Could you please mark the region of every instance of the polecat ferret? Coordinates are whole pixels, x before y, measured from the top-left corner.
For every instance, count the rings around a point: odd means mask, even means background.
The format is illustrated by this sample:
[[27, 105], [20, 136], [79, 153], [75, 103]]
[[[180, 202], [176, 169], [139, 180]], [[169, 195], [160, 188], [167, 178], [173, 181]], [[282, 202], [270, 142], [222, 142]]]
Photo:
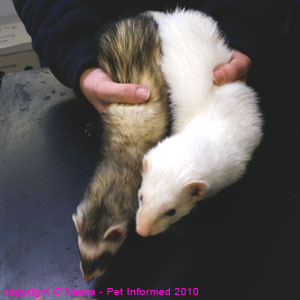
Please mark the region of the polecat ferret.
[[142, 158], [146, 152], [165, 136], [168, 123], [167, 88], [159, 64], [161, 53], [161, 47], [157, 24], [149, 13], [132, 18], [121, 20], [109, 27], [99, 38], [99, 65], [115, 82], [126, 83], [135, 83], [151, 89], [150, 99], [146, 103], [137, 105], [121, 104], [111, 104], [104, 118], [105, 128], [105, 135], [103, 159], [96, 170], [95, 174], [85, 194], [84, 199], [73, 216], [73, 220], [78, 233], [78, 242], [81, 260], [81, 270], [85, 279], [90, 280], [102, 275], [114, 255], [118, 250], [126, 237], [129, 223], [134, 219], [137, 206], [137, 194], [141, 181]]
[[197, 201], [209, 196], [238, 180], [244, 172], [254, 150], [258, 145], [262, 136], [262, 120], [254, 91], [243, 82], [234, 82], [219, 86], [213, 85], [213, 71], [216, 67], [229, 61], [232, 55], [232, 50], [227, 47], [218, 29], [216, 22], [211, 18], [199, 12], [187, 10], [178, 10], [157, 18], [162, 45], [162, 71], [170, 89], [170, 99], [173, 117], [172, 135], [161, 142], [145, 155], [143, 163], [143, 179], [139, 194], [139, 207], [136, 218], [137, 228], [137, 233], [143, 236], [154, 235], [165, 231], [170, 225], [189, 213], [194, 207]]

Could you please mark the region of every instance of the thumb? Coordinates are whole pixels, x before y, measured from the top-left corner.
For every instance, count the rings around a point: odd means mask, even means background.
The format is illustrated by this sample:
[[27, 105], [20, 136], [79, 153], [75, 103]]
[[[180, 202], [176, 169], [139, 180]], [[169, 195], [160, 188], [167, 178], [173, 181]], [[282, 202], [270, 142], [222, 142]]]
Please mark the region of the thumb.
[[135, 84], [122, 84], [113, 82], [110, 78], [106, 78], [108, 79], [102, 81], [98, 86], [96, 92], [98, 98], [110, 103], [140, 103], [145, 101], [149, 99], [150, 95], [150, 90], [139, 85]]
[[221, 66], [220, 66], [214, 70], [214, 80], [215, 84], [219, 85], [223, 84], [227, 82], [231, 82], [237, 80], [242, 79], [246, 77], [251, 65], [251, 61], [249, 57], [246, 55], [236, 50], [235, 50], [233, 54], [232, 58], [230, 62]]

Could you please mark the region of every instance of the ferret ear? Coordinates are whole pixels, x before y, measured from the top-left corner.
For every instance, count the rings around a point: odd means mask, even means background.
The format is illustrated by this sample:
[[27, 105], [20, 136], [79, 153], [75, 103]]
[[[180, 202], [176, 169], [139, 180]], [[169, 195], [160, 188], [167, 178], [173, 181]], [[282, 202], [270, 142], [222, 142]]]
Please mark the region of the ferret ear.
[[114, 225], [116, 226], [112, 226], [105, 232], [104, 236], [104, 240], [109, 241], [117, 242], [118, 241], [122, 240], [126, 235], [126, 231], [125, 231], [123, 226], [121, 225]]
[[82, 230], [82, 220], [78, 215], [74, 214], [72, 215], [72, 219], [74, 223], [77, 233], [80, 234]]
[[150, 160], [146, 157], [144, 157], [143, 162], [143, 172], [147, 172], [151, 170], [151, 165]]
[[206, 192], [208, 188], [208, 183], [204, 181], [192, 181], [185, 185], [183, 189], [191, 196], [195, 199], [198, 199], [203, 196]]

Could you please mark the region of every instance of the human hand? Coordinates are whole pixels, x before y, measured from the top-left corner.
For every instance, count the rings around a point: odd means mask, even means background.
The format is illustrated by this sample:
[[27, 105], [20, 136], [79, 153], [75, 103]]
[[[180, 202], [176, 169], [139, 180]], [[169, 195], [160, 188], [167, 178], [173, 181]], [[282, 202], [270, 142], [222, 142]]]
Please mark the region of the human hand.
[[89, 101], [99, 113], [105, 112], [109, 104], [114, 103], [140, 103], [144, 102], [149, 98], [150, 94], [150, 90], [139, 85], [135, 84], [122, 84], [113, 82], [111, 78], [100, 68], [91, 68], [84, 71], [81, 76], [79, 84], [81, 90], [83, 94]]
[[246, 81], [247, 74], [249, 70], [251, 65], [251, 61], [249, 57], [241, 52], [237, 50], [234, 50], [232, 58], [229, 63], [217, 67], [214, 71], [214, 84], [219, 86], [224, 84], [230, 82], [238, 80], [242, 80]]

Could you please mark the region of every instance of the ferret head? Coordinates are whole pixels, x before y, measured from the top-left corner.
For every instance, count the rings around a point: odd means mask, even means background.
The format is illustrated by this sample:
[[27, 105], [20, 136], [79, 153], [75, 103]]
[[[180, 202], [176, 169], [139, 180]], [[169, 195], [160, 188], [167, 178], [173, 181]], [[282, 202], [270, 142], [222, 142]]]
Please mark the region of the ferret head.
[[195, 179], [193, 180], [185, 180], [183, 175], [181, 176], [175, 172], [169, 172], [157, 165], [153, 166], [150, 158], [144, 158], [143, 165], [143, 179], [141, 187], [139, 191], [139, 207], [136, 216], [136, 230], [139, 235], [144, 236], [156, 235], [163, 232], [171, 225], [189, 213], [194, 207], [196, 202], [201, 198], [203, 198], [208, 188], [208, 183], [202, 180]]
[[110, 221], [111, 217], [103, 212], [101, 212], [101, 207], [90, 207], [84, 203], [82, 204], [78, 208], [76, 213], [72, 216], [78, 235], [78, 244], [81, 261], [80, 266], [83, 278], [87, 281], [90, 281], [104, 274], [105, 270], [124, 241], [128, 231], [126, 222], [118, 222], [113, 225]]

